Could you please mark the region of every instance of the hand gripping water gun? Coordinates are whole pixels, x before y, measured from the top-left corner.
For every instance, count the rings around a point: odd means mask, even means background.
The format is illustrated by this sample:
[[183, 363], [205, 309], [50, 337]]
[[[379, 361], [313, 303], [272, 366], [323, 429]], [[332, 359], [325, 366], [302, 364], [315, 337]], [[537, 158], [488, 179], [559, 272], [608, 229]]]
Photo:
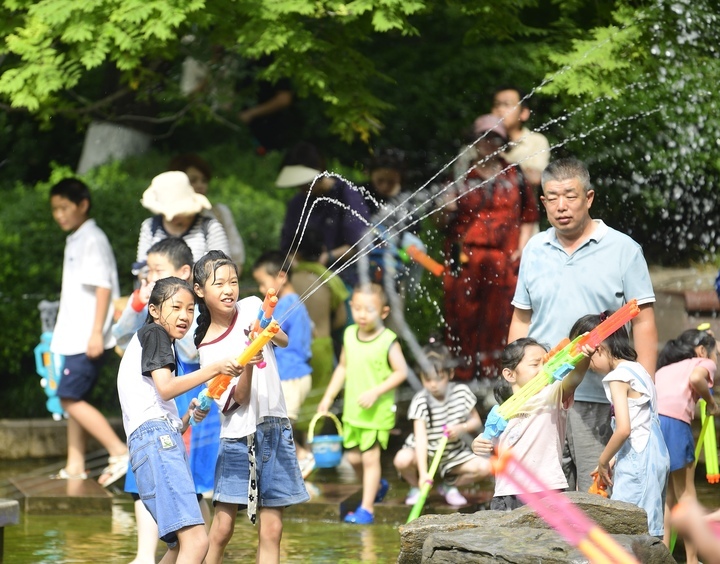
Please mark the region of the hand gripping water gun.
[[640, 311], [634, 298], [588, 333], [577, 337], [571, 342], [567, 339], [558, 344], [549, 354], [551, 355], [537, 375], [501, 405], [494, 406], [488, 415], [483, 433], [483, 437], [489, 440], [499, 436], [504, 430], [509, 419], [516, 416], [527, 402], [531, 398], [555, 380], [562, 380], [580, 361], [584, 356], [581, 350], [585, 344], [595, 348], [605, 339], [636, 316]]
[[491, 461], [495, 474], [500, 473], [522, 493], [518, 494], [521, 500], [529, 506], [561, 536], [565, 541], [579, 549], [593, 564], [638, 564], [637, 560], [623, 549], [619, 544], [567, 498], [563, 493], [552, 490], [545, 485], [513, 456], [510, 449], [498, 457], [493, 457]]
[[[273, 288], [269, 288], [259, 311], [258, 316], [251, 330], [250, 335], [251, 342], [255, 339], [260, 332], [269, 326], [272, 320], [274, 309], [278, 302], [277, 291]], [[263, 362], [258, 364], [258, 368], [263, 368], [267, 365]]]
[[587, 493], [599, 495], [606, 498], [608, 497], [607, 486], [601, 479], [598, 473], [593, 473], [593, 481], [589, 489]]
[[[244, 366], [277, 334], [280, 328], [279, 324], [275, 321], [271, 321], [269, 325], [258, 335], [250, 343], [237, 359], [237, 363]], [[212, 400], [219, 399], [228, 386], [233, 377], [222, 374], [215, 377], [208, 382], [208, 388], [202, 391], [198, 396], [199, 403], [198, 408], [204, 410], [209, 409]], [[191, 426], [196, 424], [195, 419], [191, 416], [190, 420]]]
[[443, 437], [439, 444], [428, 471], [428, 480], [422, 486], [418, 499], [414, 505], [406, 522], [406, 524], [419, 517], [433, 484], [433, 480], [438, 468], [449, 438], [449, 433], [447, 426], [443, 426]]

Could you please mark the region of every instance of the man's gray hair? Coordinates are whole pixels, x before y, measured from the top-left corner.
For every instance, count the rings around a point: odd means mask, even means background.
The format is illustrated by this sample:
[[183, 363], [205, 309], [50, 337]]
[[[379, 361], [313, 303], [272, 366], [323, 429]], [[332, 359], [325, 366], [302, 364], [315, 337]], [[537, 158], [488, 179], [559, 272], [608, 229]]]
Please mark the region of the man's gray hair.
[[548, 181], [560, 181], [577, 178], [585, 193], [592, 189], [589, 172], [586, 165], [578, 159], [573, 157], [559, 159], [550, 163], [544, 170], [542, 174], [541, 181], [543, 189]]

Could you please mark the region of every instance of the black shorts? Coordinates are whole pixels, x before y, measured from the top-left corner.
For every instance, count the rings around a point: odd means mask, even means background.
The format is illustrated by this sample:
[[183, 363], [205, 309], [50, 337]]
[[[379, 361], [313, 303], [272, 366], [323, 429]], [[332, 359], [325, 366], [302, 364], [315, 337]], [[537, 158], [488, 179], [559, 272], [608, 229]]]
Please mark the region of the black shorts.
[[86, 354], [82, 354], [72, 355], [64, 357], [64, 365], [59, 385], [58, 384], [57, 396], [62, 399], [85, 400], [94, 387], [98, 380], [100, 369], [104, 362], [105, 358], [105, 354], [95, 359], [88, 358]]

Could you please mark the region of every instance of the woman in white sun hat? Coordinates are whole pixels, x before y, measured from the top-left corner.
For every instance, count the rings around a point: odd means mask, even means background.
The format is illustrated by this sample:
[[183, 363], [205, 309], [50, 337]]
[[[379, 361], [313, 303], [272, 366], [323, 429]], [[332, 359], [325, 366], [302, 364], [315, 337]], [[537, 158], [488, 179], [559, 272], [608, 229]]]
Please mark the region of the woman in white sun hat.
[[212, 206], [208, 199], [203, 195], [195, 192], [186, 173], [181, 171], [169, 171], [157, 175], [143, 194], [141, 202], [144, 207], [156, 215], [143, 221], [140, 231], [137, 252], [137, 263], [146, 262], [147, 251], [153, 244], [170, 236], [180, 237], [187, 243], [192, 252], [194, 261], [197, 261], [210, 250], [220, 250], [229, 254], [229, 243], [223, 227], [217, 219], [201, 214], [202, 210], [210, 210]]

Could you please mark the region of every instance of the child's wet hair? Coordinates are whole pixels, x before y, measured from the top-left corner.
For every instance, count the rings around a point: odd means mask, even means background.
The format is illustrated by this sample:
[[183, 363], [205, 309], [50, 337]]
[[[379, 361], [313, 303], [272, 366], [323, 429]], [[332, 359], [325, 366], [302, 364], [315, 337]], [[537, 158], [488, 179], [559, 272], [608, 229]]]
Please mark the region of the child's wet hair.
[[[209, 279], [214, 279], [217, 271], [220, 267], [228, 266], [232, 268], [239, 278], [239, 271], [237, 265], [224, 252], [217, 250], [211, 250], [195, 263], [193, 270], [193, 276], [194, 284], [198, 285], [200, 288], [204, 288]], [[203, 298], [197, 296], [196, 300], [198, 307], [197, 327], [194, 337], [194, 344], [199, 345], [207, 332], [211, 321], [209, 312]]]
[[148, 249], [147, 254], [157, 254], [166, 258], [172, 264], [176, 271], [186, 265], [193, 269], [193, 257], [191, 249], [183, 239], [179, 237], [169, 237], [155, 243]]
[[387, 295], [382, 285], [377, 283], [373, 282], [364, 283], [360, 282], [353, 289], [353, 294], [358, 293], [369, 294], [373, 294], [377, 296], [380, 300], [382, 308], [388, 306], [388, 300]]
[[[197, 299], [189, 282], [173, 276], [158, 280], [155, 284], [148, 302], [148, 309], [151, 304], [158, 312], [162, 310], [163, 304], [170, 299], [181, 290], [185, 290], [189, 292], [197, 302]], [[153, 323], [155, 320], [149, 312], [145, 323]]]
[[[523, 359], [525, 355], [526, 351], [529, 347], [539, 347], [547, 352], [548, 348], [536, 340], [531, 338], [525, 337], [516, 340], [506, 346], [503, 351], [500, 360], [501, 370], [506, 369], [514, 371]], [[505, 401], [513, 394], [512, 385], [502, 376], [497, 379], [493, 388], [494, 396], [499, 405]]]
[[708, 355], [716, 348], [716, 339], [708, 330], [688, 329], [682, 333], [676, 338], [668, 341], [659, 354], [656, 368], [659, 369], [665, 366], [688, 359], [697, 357], [696, 346], [702, 346]]
[[[608, 349], [610, 355], [615, 358], [631, 361], [637, 361], [637, 353], [630, 342], [628, 333], [624, 325], [603, 340], [602, 345]], [[601, 314], [589, 314], [582, 317], [577, 320], [571, 329], [569, 336], [571, 340], [596, 328], [599, 324], [610, 316], [614, 312], [606, 311]]]

